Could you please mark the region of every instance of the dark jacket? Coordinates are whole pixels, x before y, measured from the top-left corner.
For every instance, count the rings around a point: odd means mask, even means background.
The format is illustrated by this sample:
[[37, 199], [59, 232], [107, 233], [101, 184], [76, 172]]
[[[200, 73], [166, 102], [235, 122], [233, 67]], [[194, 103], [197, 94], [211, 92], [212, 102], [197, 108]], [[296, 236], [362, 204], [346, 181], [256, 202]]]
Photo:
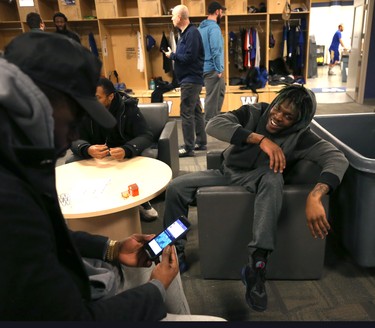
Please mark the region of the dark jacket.
[[203, 75], [204, 53], [202, 38], [200, 33], [196, 27], [192, 24], [189, 24], [180, 37], [177, 43], [176, 52], [171, 54], [170, 58], [175, 61], [174, 68], [177, 79], [180, 84], [190, 83], [203, 85]]
[[56, 33], [64, 35], [78, 42], [78, 43], [82, 43], [81, 42], [80, 38], [78, 34], [70, 30], [66, 29], [64, 30], [56, 30]]
[[124, 100], [120, 94], [116, 93], [109, 109], [109, 110], [116, 119], [117, 123], [113, 129], [109, 130], [102, 127], [88, 116], [84, 118], [80, 128], [80, 140], [73, 142], [71, 149], [74, 154], [83, 158], [89, 158], [88, 149], [91, 145], [100, 144], [107, 144], [108, 147], [122, 147], [125, 151], [125, 158], [131, 158], [141, 154], [143, 150], [151, 146], [153, 139], [153, 135], [146, 122], [137, 105], [137, 99], [133, 98], [128, 98]]
[[47, 99], [28, 77], [15, 66], [0, 58], [0, 84], [5, 86], [0, 96], [0, 253], [2, 263], [0, 273], [0, 320], [6, 320], [93, 321], [122, 321], [159, 320], [167, 314], [162, 296], [158, 288], [150, 282], [105, 300], [91, 301], [89, 282], [81, 256], [102, 259], [106, 248], [107, 238], [79, 232], [69, 233], [60, 209], [55, 186], [55, 152], [53, 138], [53, 126], [52, 109]]

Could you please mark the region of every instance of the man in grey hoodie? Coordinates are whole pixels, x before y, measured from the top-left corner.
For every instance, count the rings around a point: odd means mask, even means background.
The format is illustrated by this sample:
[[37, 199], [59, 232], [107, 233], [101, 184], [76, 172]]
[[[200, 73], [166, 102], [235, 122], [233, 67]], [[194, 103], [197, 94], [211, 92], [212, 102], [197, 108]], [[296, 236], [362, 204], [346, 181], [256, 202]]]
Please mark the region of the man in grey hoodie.
[[[307, 197], [306, 206], [307, 225], [314, 238], [325, 238], [330, 228], [321, 199], [339, 185], [348, 166], [348, 162], [343, 153], [327, 141], [320, 138], [310, 130], [309, 125], [314, 116], [316, 108], [315, 95], [309, 90], [300, 85], [291, 85], [283, 88], [271, 104], [263, 103], [242, 106], [236, 110], [217, 115], [208, 122], [206, 129], [208, 134], [231, 145], [223, 152], [224, 160], [222, 169], [201, 171], [179, 176], [170, 183], [166, 192], [165, 203], [164, 224], [168, 225], [178, 215], [188, 215], [188, 206], [194, 202], [197, 190], [204, 186], [215, 186], [238, 185], [244, 186], [249, 192], [255, 193], [253, 220], [253, 237], [248, 244], [249, 262], [242, 270], [242, 276], [246, 289], [246, 301], [252, 309], [263, 312], [267, 307], [267, 295], [265, 285], [265, 275], [268, 255], [275, 249], [277, 224], [282, 205], [284, 178], [283, 174], [286, 168], [303, 159], [311, 160], [322, 168], [318, 181]], [[180, 271], [188, 266], [184, 263], [184, 247], [186, 240], [176, 242], [179, 259]]]
[[224, 45], [222, 33], [219, 25], [226, 8], [217, 2], [211, 2], [208, 7], [208, 18], [202, 21], [198, 29], [202, 37], [205, 54], [203, 71], [204, 83], [206, 92], [204, 110], [205, 125], [213, 117], [220, 113], [223, 104], [225, 93], [225, 83], [223, 78], [224, 64]]

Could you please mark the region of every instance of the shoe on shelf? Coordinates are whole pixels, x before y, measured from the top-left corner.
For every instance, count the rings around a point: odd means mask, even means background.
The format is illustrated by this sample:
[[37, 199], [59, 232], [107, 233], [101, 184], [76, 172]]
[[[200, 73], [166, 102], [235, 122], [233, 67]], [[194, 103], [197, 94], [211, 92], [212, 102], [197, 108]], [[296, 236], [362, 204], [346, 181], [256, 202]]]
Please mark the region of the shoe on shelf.
[[244, 266], [241, 273], [242, 281], [246, 288], [246, 292], [245, 296], [247, 304], [254, 310], [261, 312], [265, 311], [267, 307], [267, 296], [265, 284], [265, 278], [266, 270], [264, 262], [260, 262], [264, 264], [264, 265], [257, 268], [253, 265], [251, 263]]
[[194, 150], [187, 150], [184, 148], [180, 148], [179, 151], [179, 156], [180, 158], [187, 157], [194, 157], [195, 155], [195, 154]]
[[141, 221], [147, 222], [151, 222], [156, 220], [157, 218], [158, 220], [158, 212], [154, 209], [150, 203], [151, 202], [147, 202], [142, 204], [139, 206], [139, 209]]
[[194, 150], [199, 151], [207, 150], [207, 146], [205, 145], [203, 145], [195, 144]]

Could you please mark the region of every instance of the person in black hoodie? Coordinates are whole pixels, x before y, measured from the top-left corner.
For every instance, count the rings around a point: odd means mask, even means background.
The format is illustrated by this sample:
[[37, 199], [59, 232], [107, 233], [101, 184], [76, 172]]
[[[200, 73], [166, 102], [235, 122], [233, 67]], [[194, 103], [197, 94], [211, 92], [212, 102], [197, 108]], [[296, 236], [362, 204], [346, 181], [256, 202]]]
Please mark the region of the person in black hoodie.
[[81, 42], [79, 35], [73, 31], [72, 31], [67, 28], [67, 24], [68, 20], [64, 13], [60, 13], [62, 12], [58, 12], [54, 14], [53, 19], [56, 29], [56, 33], [58, 33], [66, 36], [78, 42], [78, 43], [82, 43]]
[[[85, 115], [89, 115], [106, 128], [112, 128], [116, 122], [114, 118], [95, 98], [95, 91], [102, 64], [91, 52], [74, 41], [54, 33], [23, 33], [11, 41], [5, 48], [4, 58], [0, 58], [0, 82], [2, 89], [0, 101], [0, 253], [2, 264], [0, 272], [0, 321], [89, 321], [106, 322], [177, 320], [216, 320], [216, 317], [191, 315], [182, 287], [178, 272], [178, 264], [173, 245], [166, 248], [159, 264], [151, 264], [142, 246], [154, 235], [135, 234], [121, 241], [114, 241], [104, 236], [69, 230], [60, 209], [55, 182], [55, 170], [56, 160], [78, 136], [77, 126]], [[93, 281], [93, 271], [104, 273], [114, 279], [100, 279]], [[104, 293], [98, 295], [98, 290], [105, 283]], [[167, 310], [175, 314], [170, 316]], [[86, 260], [91, 260], [89, 267]], [[173, 290], [178, 293], [170, 295]]]
[[102, 64], [91, 52], [74, 41], [54, 33], [30, 33], [20, 34], [5, 47], [4, 58], [0, 58], [0, 82], [3, 87], [0, 97], [0, 180], [0, 255], [2, 259], [2, 269], [0, 273], [0, 320], [81, 321], [92, 321], [115, 320], [119, 321], [160, 320], [167, 314], [163, 294], [178, 270], [177, 261], [173, 262], [173, 255], [165, 253], [167, 262], [156, 268], [151, 277], [159, 281], [150, 282], [108, 298], [104, 297], [94, 300], [87, 270], [82, 257], [91, 258], [110, 266], [121, 263], [131, 266], [149, 266], [141, 246], [152, 235], [134, 235], [123, 241], [111, 241], [108, 237], [79, 232], [72, 232], [67, 227], [59, 205], [55, 182], [55, 170], [56, 160], [77, 136], [77, 125], [86, 113], [107, 128], [113, 127], [116, 121], [95, 98], [95, 90]]
[[[100, 78], [96, 90], [96, 96], [99, 102], [103, 104], [107, 109], [116, 119], [117, 123], [115, 127], [109, 130], [104, 128], [89, 117], [85, 118], [80, 127], [80, 139], [74, 142], [71, 148], [73, 155], [66, 160], [67, 163], [82, 159], [93, 158], [100, 159], [109, 156], [115, 159], [120, 160], [126, 158], [130, 158], [141, 155], [142, 151], [151, 145], [153, 141], [153, 135], [137, 105], [138, 99], [130, 97], [126, 98], [116, 90], [112, 82], [106, 78]], [[158, 213], [148, 201], [139, 207], [142, 221], [152, 221], [158, 219]]]
[[[284, 171], [298, 160], [307, 159], [319, 165], [322, 169], [318, 182], [310, 192], [306, 202], [306, 213], [307, 225], [314, 238], [325, 238], [330, 228], [321, 199], [326, 194], [331, 192], [339, 185], [348, 166], [348, 162], [343, 153], [330, 143], [314, 134], [309, 127], [316, 110], [316, 99], [312, 91], [300, 85], [290, 85], [283, 88], [271, 103], [259, 103], [252, 105], [244, 105], [237, 109], [213, 117], [206, 126], [206, 130], [209, 135], [230, 144], [223, 154], [224, 158], [222, 170], [209, 170], [182, 175], [174, 179], [168, 186], [165, 198], [164, 224], [167, 226], [173, 218], [182, 215], [188, 216], [188, 206], [195, 202], [196, 192], [200, 187], [209, 186], [242, 185], [250, 192], [255, 193], [253, 220], [253, 236], [248, 245], [249, 261], [243, 268], [242, 278], [246, 288], [246, 300], [249, 306], [259, 312], [267, 309], [267, 296], [265, 284], [265, 276], [268, 255], [275, 249], [277, 223], [283, 200]], [[184, 250], [186, 239], [175, 243], [179, 257], [180, 273], [186, 268]]]

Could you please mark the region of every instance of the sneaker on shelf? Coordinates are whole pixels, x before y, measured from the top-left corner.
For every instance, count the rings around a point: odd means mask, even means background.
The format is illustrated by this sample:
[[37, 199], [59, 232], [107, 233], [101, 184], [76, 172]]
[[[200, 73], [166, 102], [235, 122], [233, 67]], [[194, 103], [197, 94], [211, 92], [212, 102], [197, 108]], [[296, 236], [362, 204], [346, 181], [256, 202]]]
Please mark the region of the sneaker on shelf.
[[207, 146], [205, 145], [203, 145], [195, 144], [194, 150], [199, 151], [207, 150]]
[[156, 220], [157, 218], [158, 220], [158, 212], [154, 209], [150, 203], [151, 202], [147, 202], [145, 203], [140, 205], [139, 207], [140, 217], [142, 221], [147, 222], [151, 222]]
[[180, 148], [179, 151], [179, 156], [180, 158], [187, 157], [194, 157], [195, 155], [195, 154], [194, 150], [187, 150], [184, 148]]
[[266, 270], [264, 262], [257, 262], [256, 266], [251, 263], [244, 266], [241, 273], [242, 281], [246, 288], [246, 292], [245, 296], [247, 304], [253, 309], [257, 311], [262, 312], [266, 310], [267, 306], [267, 296], [265, 284], [265, 278]]

